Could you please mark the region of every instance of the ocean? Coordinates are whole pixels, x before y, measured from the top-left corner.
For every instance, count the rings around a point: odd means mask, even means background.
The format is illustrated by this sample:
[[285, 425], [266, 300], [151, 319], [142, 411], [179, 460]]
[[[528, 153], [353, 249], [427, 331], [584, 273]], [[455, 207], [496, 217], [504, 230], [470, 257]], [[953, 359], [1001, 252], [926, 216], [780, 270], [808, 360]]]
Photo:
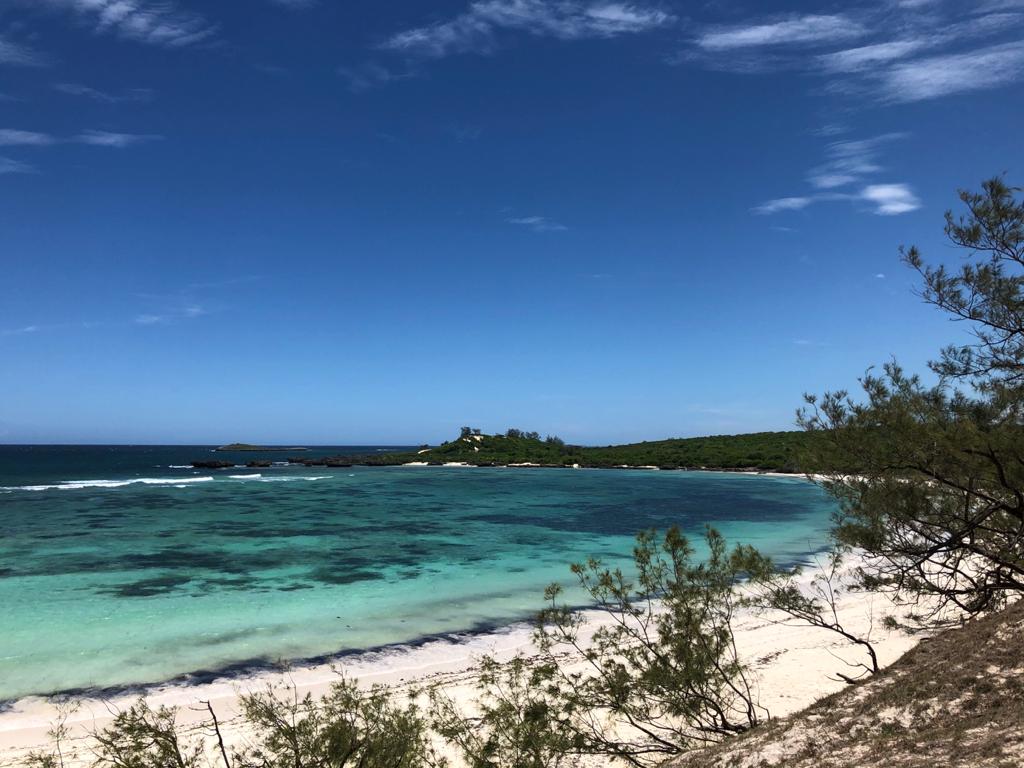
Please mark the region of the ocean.
[[[797, 562], [825, 546], [833, 503], [818, 487], [801, 479], [702, 472], [432, 467], [358, 467], [343, 469], [278, 465], [264, 469], [192, 470], [195, 459], [284, 460], [288, 454], [211, 454], [211, 447], [0, 446], [0, 702], [32, 695], [124, 689], [175, 680], [198, 681], [282, 662], [321, 661], [336, 655], [492, 629], [528, 618], [541, 607], [543, 587], [555, 580], [570, 585], [569, 563], [595, 555], [611, 565], [627, 565], [637, 531], [678, 525], [696, 541], [711, 523], [733, 542], [754, 544], [783, 563]], [[376, 448], [338, 447], [319, 449], [322, 454], [369, 452]]]

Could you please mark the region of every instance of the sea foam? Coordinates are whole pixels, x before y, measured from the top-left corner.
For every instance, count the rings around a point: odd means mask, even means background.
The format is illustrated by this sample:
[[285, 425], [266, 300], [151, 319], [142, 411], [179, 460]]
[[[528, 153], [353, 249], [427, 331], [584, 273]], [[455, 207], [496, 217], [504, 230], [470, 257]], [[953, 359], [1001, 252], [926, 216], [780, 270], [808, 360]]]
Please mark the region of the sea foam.
[[192, 478], [139, 478], [123, 480], [76, 480], [62, 481], [56, 484], [6, 487], [0, 490], [11, 491], [19, 490], [24, 491], [75, 490], [90, 488], [119, 488], [137, 484], [158, 486], [162, 485], [179, 486], [186, 484], [209, 482], [215, 479], [211, 476]]

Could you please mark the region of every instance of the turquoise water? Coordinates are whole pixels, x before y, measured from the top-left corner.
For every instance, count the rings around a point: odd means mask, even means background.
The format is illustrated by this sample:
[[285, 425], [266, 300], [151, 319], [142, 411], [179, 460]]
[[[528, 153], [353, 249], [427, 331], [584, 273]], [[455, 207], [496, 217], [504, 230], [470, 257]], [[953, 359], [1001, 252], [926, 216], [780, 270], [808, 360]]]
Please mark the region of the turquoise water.
[[35, 449], [0, 449], [0, 701], [36, 694], [151, 684], [181, 677], [194, 679], [282, 660], [302, 660], [497, 626], [530, 616], [539, 606], [542, 588], [553, 579], [569, 583], [568, 562], [593, 555], [618, 563], [628, 556], [636, 530], [677, 524], [696, 537], [710, 521], [734, 541], [751, 542], [783, 560], [797, 560], [823, 545], [832, 506], [820, 489], [799, 479], [677, 472], [409, 467], [332, 470], [293, 467], [205, 472], [180, 467], [208, 449]]

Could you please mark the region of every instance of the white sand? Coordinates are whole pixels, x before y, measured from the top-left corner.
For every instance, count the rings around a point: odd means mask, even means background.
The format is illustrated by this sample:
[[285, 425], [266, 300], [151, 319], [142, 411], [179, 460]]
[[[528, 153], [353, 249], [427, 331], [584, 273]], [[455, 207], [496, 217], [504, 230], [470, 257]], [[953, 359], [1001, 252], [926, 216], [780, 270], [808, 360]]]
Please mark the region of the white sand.
[[[316, 695], [325, 691], [341, 672], [366, 684], [381, 683], [404, 688], [414, 684], [442, 682], [455, 700], [469, 703], [474, 697], [473, 683], [476, 660], [489, 653], [503, 660], [532, 651], [531, 631], [528, 625], [516, 625], [502, 631], [447, 641], [433, 641], [417, 647], [346, 657], [335, 664], [300, 668], [285, 672], [263, 672], [244, 679], [229, 679], [196, 686], [169, 686], [151, 689], [145, 696], [152, 706], [178, 706], [182, 724], [198, 723], [209, 717], [202, 702], [210, 701], [224, 725], [227, 742], [238, 742], [244, 736], [234, 721], [239, 693], [273, 684], [294, 684], [301, 695], [308, 691]], [[834, 672], [852, 673], [840, 660], [861, 661], [865, 654], [829, 631], [804, 626], [777, 624], [784, 616], [756, 616], [749, 613], [739, 616], [735, 624], [736, 643], [742, 656], [753, 666], [761, 703], [775, 718], [796, 711], [846, 685], [834, 677]], [[15, 703], [11, 709], [0, 713], [0, 763], [16, 763], [29, 751], [48, 744], [47, 731], [58, 716], [58, 704], [44, 698], [28, 698]], [[858, 593], [844, 594], [839, 603], [839, 619], [848, 630], [870, 635], [882, 666], [891, 663], [914, 645], [918, 639], [882, 628], [882, 616], [895, 612], [892, 604], [882, 596]], [[88, 732], [109, 724], [113, 712], [127, 707], [138, 697], [124, 694], [107, 700], [83, 699], [68, 721], [73, 742], [80, 754], [87, 752]], [[600, 622], [600, 614], [588, 613], [591, 630]]]

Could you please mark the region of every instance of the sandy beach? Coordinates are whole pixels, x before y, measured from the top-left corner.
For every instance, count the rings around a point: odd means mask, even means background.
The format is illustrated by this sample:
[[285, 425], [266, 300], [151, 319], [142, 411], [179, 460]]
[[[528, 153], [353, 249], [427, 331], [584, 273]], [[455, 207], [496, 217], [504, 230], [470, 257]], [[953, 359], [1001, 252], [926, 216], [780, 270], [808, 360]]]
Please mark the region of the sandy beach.
[[[530, 626], [521, 623], [493, 633], [431, 641], [416, 647], [394, 649], [345, 657], [336, 663], [257, 673], [243, 678], [224, 679], [200, 685], [172, 685], [150, 688], [144, 696], [152, 706], [178, 707], [182, 725], [197, 725], [209, 718], [204, 702], [210, 702], [221, 721], [229, 745], [246, 739], [235, 719], [239, 694], [271, 685], [294, 685], [299, 694], [325, 692], [341, 673], [364, 684], [386, 684], [400, 690], [440, 683], [455, 700], [468, 705], [474, 700], [475, 669], [479, 659], [488, 653], [503, 661], [519, 654], [529, 655], [533, 649]], [[761, 704], [775, 717], [782, 717], [846, 686], [834, 673], [851, 671], [842, 661], [861, 661], [863, 653], [827, 630], [783, 622], [783, 615], [740, 613], [734, 629], [740, 654], [752, 666]], [[47, 746], [47, 732], [60, 714], [60, 702], [42, 698], [24, 698], [0, 713], [0, 763], [18, 765], [29, 752]], [[869, 634], [883, 667], [893, 662], [920, 639], [883, 628], [882, 619], [896, 610], [885, 597], [866, 593], [844, 593], [838, 604], [839, 621], [854, 633]], [[68, 718], [71, 748], [81, 757], [88, 756], [88, 733], [109, 723], [115, 713], [137, 700], [137, 693], [101, 698], [84, 698], [75, 702], [76, 708]], [[603, 621], [600, 613], [588, 612], [588, 628], [591, 632]], [[802, 578], [809, 582], [815, 571], [809, 567]]]

